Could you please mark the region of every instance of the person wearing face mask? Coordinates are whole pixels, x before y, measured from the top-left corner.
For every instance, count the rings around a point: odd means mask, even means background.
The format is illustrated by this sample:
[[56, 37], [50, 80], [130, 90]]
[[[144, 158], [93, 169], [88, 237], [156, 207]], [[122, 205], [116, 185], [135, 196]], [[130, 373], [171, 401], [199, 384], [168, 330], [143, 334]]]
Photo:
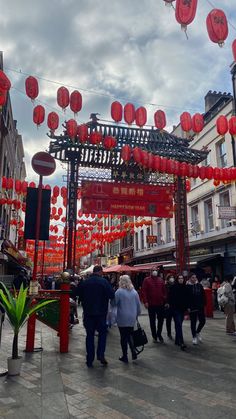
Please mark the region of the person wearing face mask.
[[187, 284], [186, 288], [188, 299], [188, 306], [190, 318], [190, 322], [192, 335], [193, 339], [193, 344], [196, 345], [202, 342], [202, 339], [200, 333], [204, 326], [206, 321], [204, 310], [204, 307], [206, 303], [205, 295], [203, 287], [198, 281], [197, 277], [195, 273], [191, 273]]
[[167, 300], [167, 296], [166, 287], [164, 281], [155, 268], [149, 277], [145, 277], [142, 287], [143, 299], [144, 305], [148, 310], [151, 331], [154, 343], [156, 343], [158, 339], [162, 344], [164, 341], [162, 335], [162, 331], [164, 319], [164, 308]]
[[171, 325], [173, 317], [173, 311], [171, 306], [169, 303], [169, 294], [171, 289], [175, 282], [175, 278], [173, 274], [169, 274], [166, 278], [167, 297], [167, 303], [165, 307], [166, 328], [168, 338], [171, 340], [172, 340]]
[[186, 346], [184, 342], [182, 326], [184, 318], [184, 314], [187, 309], [188, 305], [187, 299], [186, 286], [184, 282], [184, 278], [182, 274], [178, 274], [176, 279], [174, 283], [169, 290], [169, 304], [174, 318], [175, 328], [175, 344], [180, 346], [181, 350], [185, 350]]

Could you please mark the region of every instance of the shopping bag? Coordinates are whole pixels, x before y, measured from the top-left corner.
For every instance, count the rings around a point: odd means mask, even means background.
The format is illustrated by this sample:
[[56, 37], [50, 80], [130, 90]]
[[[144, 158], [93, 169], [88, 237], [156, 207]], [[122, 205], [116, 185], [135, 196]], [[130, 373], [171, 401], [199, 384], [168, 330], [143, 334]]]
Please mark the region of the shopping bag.
[[148, 343], [148, 340], [146, 334], [144, 330], [141, 326], [139, 322], [137, 320], [137, 329], [133, 330], [132, 334], [131, 335], [131, 339], [136, 352], [138, 354], [143, 351], [144, 347], [144, 345]]

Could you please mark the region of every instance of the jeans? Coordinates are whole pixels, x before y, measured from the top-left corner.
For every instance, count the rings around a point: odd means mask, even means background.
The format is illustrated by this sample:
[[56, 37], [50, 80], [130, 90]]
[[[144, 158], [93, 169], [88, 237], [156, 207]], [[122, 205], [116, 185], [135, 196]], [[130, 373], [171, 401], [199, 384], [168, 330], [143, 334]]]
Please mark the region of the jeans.
[[173, 313], [175, 325], [175, 330], [176, 334], [175, 339], [175, 344], [178, 345], [183, 345], [184, 343], [182, 326], [184, 318], [184, 312], [176, 310], [174, 310]]
[[87, 364], [91, 365], [94, 360], [95, 354], [95, 346], [94, 342], [95, 332], [96, 330], [98, 333], [97, 356], [98, 360], [104, 358], [106, 343], [107, 329], [106, 320], [106, 316], [92, 316], [84, 315], [84, 326], [86, 330], [86, 342], [87, 360]]
[[166, 324], [167, 335], [170, 336], [171, 336], [171, 325], [173, 317], [173, 312], [172, 308], [169, 307], [169, 308], [165, 310]]
[[[206, 320], [205, 317], [204, 308], [201, 309], [193, 311], [191, 311], [189, 315], [190, 317], [191, 330], [193, 338], [195, 338], [198, 333], [200, 333], [205, 324]], [[197, 327], [197, 321], [199, 322]]]
[[[149, 318], [151, 331], [153, 339], [157, 340], [157, 337], [161, 337], [164, 319], [164, 307], [163, 305], [161, 306], [150, 306], [148, 309]], [[156, 324], [156, 317], [158, 322], [157, 323], [157, 327]]]
[[130, 338], [131, 334], [132, 333], [134, 328], [132, 327], [119, 327], [120, 337], [120, 342], [122, 350], [122, 354], [124, 358], [127, 358], [128, 349], [128, 345], [129, 345], [132, 355], [134, 355], [136, 354], [135, 349]]

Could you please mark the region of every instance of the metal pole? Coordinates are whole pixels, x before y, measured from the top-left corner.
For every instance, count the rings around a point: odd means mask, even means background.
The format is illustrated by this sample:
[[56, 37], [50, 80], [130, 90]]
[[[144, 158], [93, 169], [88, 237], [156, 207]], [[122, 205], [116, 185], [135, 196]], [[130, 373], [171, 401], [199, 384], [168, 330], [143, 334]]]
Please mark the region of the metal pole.
[[42, 262], [41, 277], [41, 286], [43, 286], [44, 269], [45, 253], [45, 239], [43, 242], [42, 257]]
[[40, 228], [41, 209], [42, 205], [42, 183], [43, 177], [40, 175], [39, 179], [38, 192], [37, 206], [36, 219], [35, 242], [34, 263], [33, 273], [32, 277], [33, 281], [36, 281], [37, 277], [37, 273], [38, 253], [39, 244]]

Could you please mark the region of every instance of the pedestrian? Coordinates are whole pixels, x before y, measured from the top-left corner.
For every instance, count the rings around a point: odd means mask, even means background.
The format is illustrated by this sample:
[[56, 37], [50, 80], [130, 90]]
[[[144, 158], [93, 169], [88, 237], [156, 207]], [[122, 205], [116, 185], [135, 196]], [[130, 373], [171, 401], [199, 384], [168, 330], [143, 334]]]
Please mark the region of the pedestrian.
[[218, 275], [215, 275], [213, 280], [212, 283], [213, 300], [214, 310], [219, 310], [219, 305], [217, 299], [217, 291], [220, 286], [221, 286], [220, 279]]
[[86, 363], [88, 367], [92, 367], [95, 356], [95, 346], [94, 339], [96, 330], [98, 333], [98, 341], [96, 354], [98, 359], [103, 366], [109, 364], [105, 358], [106, 339], [107, 331], [106, 319], [107, 317], [108, 305], [109, 299], [113, 299], [115, 294], [114, 291], [109, 283], [102, 275], [103, 274], [102, 267], [95, 265], [93, 269], [93, 274], [86, 279], [80, 282], [79, 287], [79, 295], [83, 310], [83, 320], [86, 331], [86, 350], [87, 352]]
[[120, 335], [120, 341], [122, 352], [122, 356], [118, 359], [124, 363], [128, 363], [128, 346], [130, 348], [133, 360], [137, 359], [137, 355], [134, 346], [133, 346], [131, 337], [134, 327], [136, 321], [138, 317], [141, 313], [141, 305], [140, 301], [139, 296], [133, 285], [129, 276], [127, 275], [121, 275], [119, 282], [119, 287], [115, 294], [115, 301], [117, 308], [117, 324], [119, 329]]
[[165, 308], [166, 327], [167, 335], [170, 340], [173, 340], [172, 333], [172, 325], [173, 313], [171, 305], [169, 303], [169, 294], [173, 285], [175, 284], [175, 278], [173, 274], [168, 274], [166, 277], [166, 282], [165, 280], [167, 291], [167, 304]]
[[184, 315], [188, 307], [187, 298], [186, 286], [184, 282], [184, 277], [182, 274], [178, 274], [176, 278], [175, 283], [170, 287], [168, 299], [170, 308], [173, 314], [175, 326], [175, 344], [180, 346], [181, 350], [185, 350], [186, 346], [184, 342], [182, 326], [183, 325]]
[[235, 299], [232, 287], [233, 275], [228, 274], [230, 275], [226, 275], [223, 282], [218, 290], [220, 291], [221, 287], [222, 289], [223, 287], [225, 299], [226, 298], [225, 303], [223, 306], [224, 312], [226, 316], [226, 333], [231, 335], [235, 335], [235, 324], [234, 319], [235, 303]]
[[[142, 289], [143, 301], [145, 306], [148, 310], [151, 331], [154, 343], [156, 343], [158, 338], [160, 343], [164, 342], [162, 335], [162, 331], [164, 319], [164, 308], [167, 300], [167, 296], [166, 287], [163, 279], [164, 278], [160, 277], [158, 270], [154, 269], [149, 277], [146, 277], [143, 282]], [[156, 323], [156, 318], [157, 320], [157, 326]]]
[[206, 303], [204, 290], [202, 285], [198, 281], [197, 277], [195, 273], [191, 273], [188, 282], [186, 286], [188, 305], [190, 320], [191, 329], [193, 340], [193, 344], [196, 345], [200, 342], [202, 342], [202, 338], [200, 333], [204, 326], [206, 321], [204, 311], [204, 307]]

